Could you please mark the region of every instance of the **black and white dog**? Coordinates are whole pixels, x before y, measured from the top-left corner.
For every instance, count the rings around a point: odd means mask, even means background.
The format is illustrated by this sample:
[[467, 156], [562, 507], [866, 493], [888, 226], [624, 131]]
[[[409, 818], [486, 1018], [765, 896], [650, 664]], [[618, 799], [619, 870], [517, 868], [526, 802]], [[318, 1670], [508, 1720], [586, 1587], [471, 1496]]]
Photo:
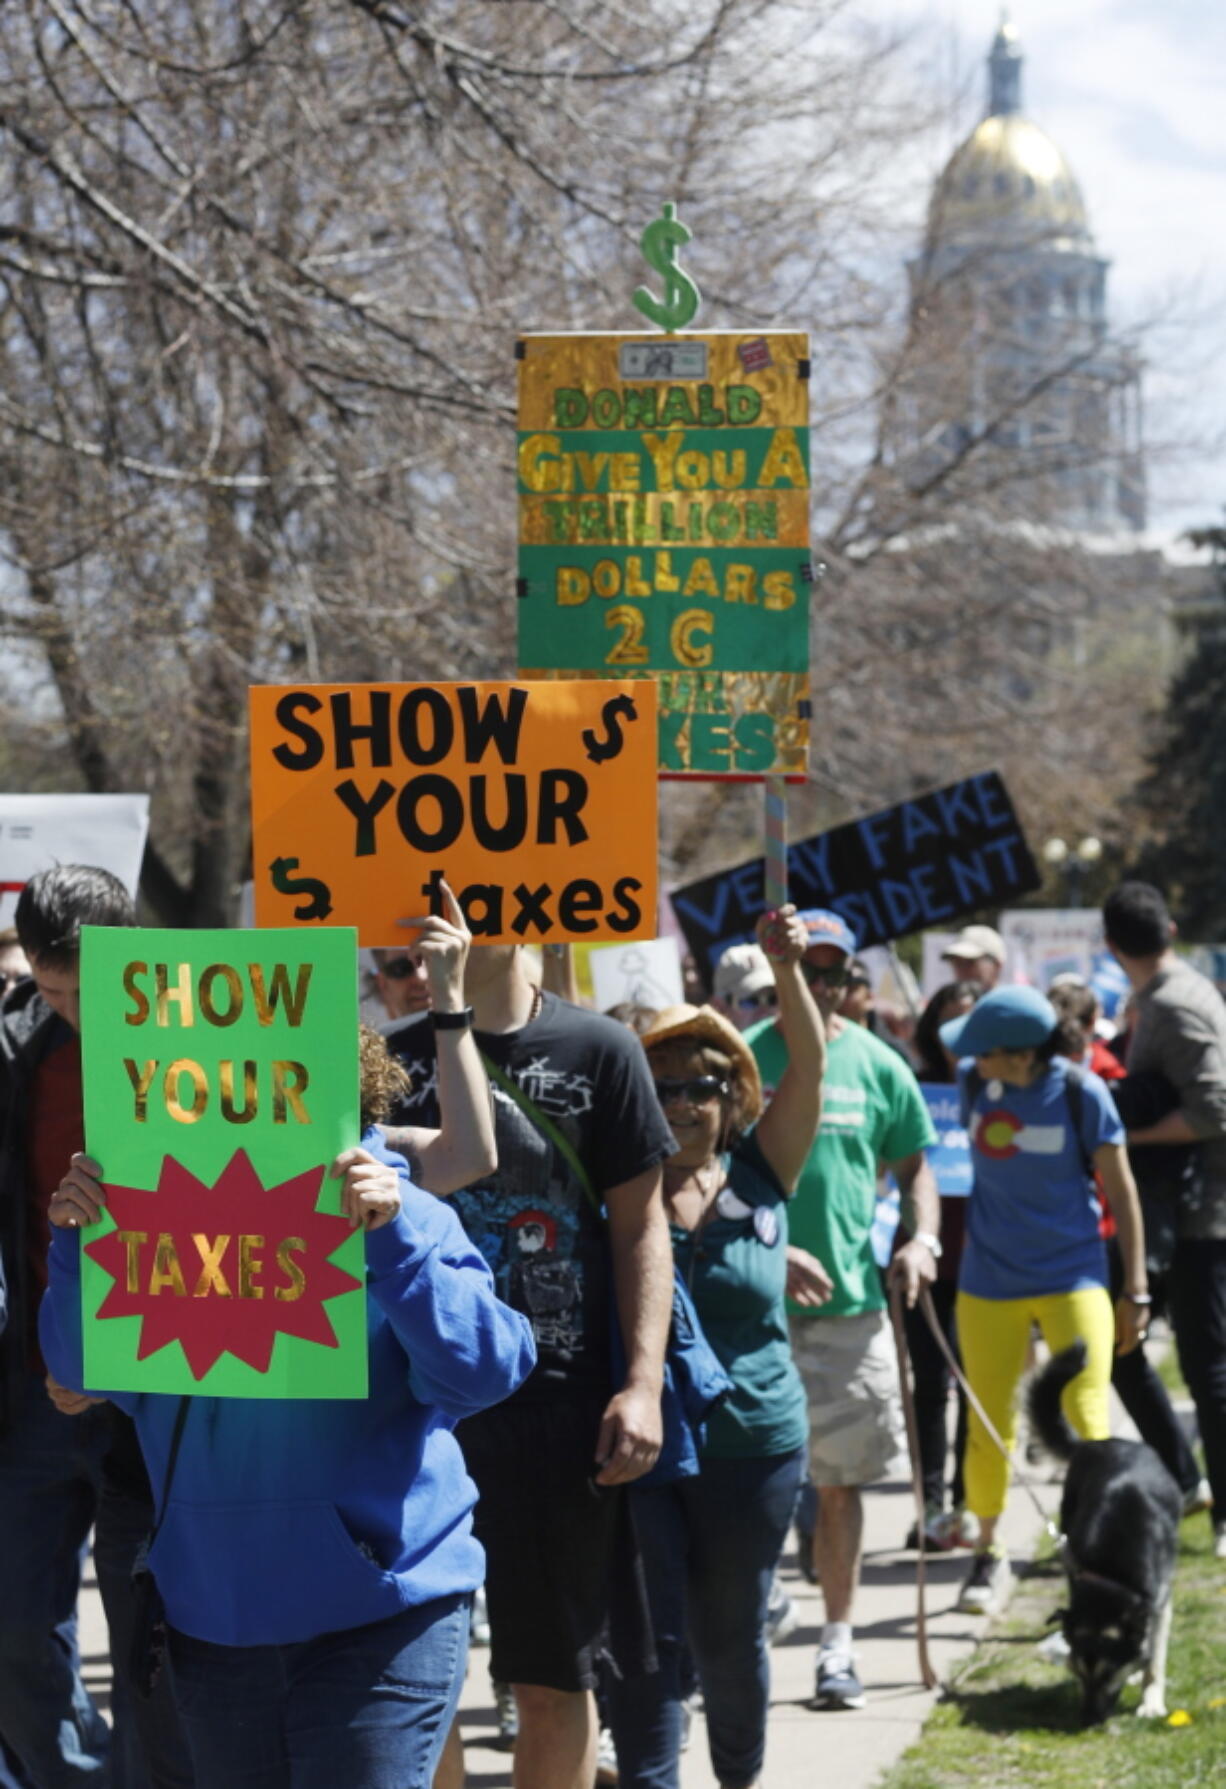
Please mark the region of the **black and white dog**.
[[1132, 1673], [1143, 1666], [1143, 1695], [1136, 1714], [1142, 1717], [1165, 1716], [1165, 1668], [1171, 1618], [1171, 1596], [1182, 1499], [1176, 1483], [1153, 1450], [1143, 1443], [1115, 1439], [1092, 1441], [1079, 1439], [1065, 1417], [1059, 1400], [1064, 1389], [1084, 1368], [1087, 1350], [1081, 1340], [1052, 1359], [1031, 1383], [1028, 1402], [1032, 1428], [1049, 1452], [1069, 1462], [1061, 1506], [1064, 1558], [1069, 1584], [1069, 1607], [1063, 1613], [1063, 1633], [1069, 1648], [1069, 1665], [1082, 1687], [1082, 1718], [1085, 1726], [1101, 1722], [1113, 1711], [1124, 1683]]

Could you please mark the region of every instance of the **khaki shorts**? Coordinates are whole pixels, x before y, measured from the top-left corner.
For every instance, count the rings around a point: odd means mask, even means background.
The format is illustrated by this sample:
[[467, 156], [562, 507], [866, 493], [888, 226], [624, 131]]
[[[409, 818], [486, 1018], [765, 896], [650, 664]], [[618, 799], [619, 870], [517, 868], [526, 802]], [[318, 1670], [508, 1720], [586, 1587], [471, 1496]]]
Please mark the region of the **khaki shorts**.
[[884, 1311], [848, 1316], [789, 1319], [792, 1353], [806, 1388], [810, 1426], [810, 1471], [817, 1486], [862, 1486], [910, 1473], [899, 1379], [897, 1353], [888, 1314]]

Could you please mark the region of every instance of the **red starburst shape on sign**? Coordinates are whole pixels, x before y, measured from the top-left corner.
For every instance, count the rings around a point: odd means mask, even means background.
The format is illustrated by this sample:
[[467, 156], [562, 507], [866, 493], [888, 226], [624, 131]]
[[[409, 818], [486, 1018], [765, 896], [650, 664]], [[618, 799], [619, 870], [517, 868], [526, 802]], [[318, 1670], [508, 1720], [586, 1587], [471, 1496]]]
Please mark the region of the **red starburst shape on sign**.
[[266, 1188], [244, 1150], [235, 1154], [212, 1187], [166, 1156], [155, 1191], [105, 1183], [106, 1203], [117, 1229], [86, 1245], [86, 1251], [115, 1281], [97, 1313], [99, 1318], [138, 1316], [143, 1320], [137, 1358], [143, 1360], [176, 1340], [180, 1343], [195, 1379], [201, 1379], [225, 1352], [266, 1373], [278, 1332], [335, 1348], [339, 1345], [324, 1303], [353, 1289], [358, 1281], [328, 1258], [352, 1232], [348, 1219], [314, 1210], [325, 1168], [321, 1165]]

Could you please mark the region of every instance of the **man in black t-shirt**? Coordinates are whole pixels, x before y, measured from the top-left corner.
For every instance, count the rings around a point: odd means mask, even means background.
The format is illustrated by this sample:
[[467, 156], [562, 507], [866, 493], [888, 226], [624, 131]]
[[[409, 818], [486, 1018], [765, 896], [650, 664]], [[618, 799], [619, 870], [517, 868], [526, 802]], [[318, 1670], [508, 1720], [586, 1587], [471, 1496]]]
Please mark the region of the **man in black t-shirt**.
[[[514, 1782], [532, 1789], [565, 1789], [594, 1775], [596, 1656], [609, 1610], [620, 1488], [650, 1469], [659, 1450], [661, 1370], [671, 1308], [672, 1258], [661, 1194], [661, 1163], [674, 1147], [638, 1040], [621, 1026], [540, 992], [528, 975], [520, 947], [484, 946], [470, 952], [465, 984], [479, 1046], [492, 1067], [498, 1169], [452, 1197], [457, 1214], [491, 1266], [501, 1296], [532, 1322], [539, 1359], [533, 1374], [508, 1402], [467, 1421], [459, 1431], [469, 1469], [478, 1487], [477, 1531], [486, 1549], [492, 1676], [514, 1686], [519, 1715]], [[437, 1062], [429, 1014], [390, 1029], [387, 1044], [409, 1070], [412, 1086], [396, 1119], [405, 1127], [437, 1124]], [[614, 1386], [611, 1347], [614, 1303], [628, 1357], [624, 1381]], [[462, 1763], [454, 1739], [436, 1785], [462, 1782]], [[387, 1127], [392, 1148], [412, 1144]]]

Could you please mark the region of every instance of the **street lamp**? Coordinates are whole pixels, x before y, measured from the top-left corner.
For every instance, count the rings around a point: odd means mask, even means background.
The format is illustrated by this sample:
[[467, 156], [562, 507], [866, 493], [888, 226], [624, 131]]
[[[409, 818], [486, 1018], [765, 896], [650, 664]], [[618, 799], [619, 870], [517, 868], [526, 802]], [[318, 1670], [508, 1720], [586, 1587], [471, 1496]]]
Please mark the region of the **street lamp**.
[[1072, 848], [1059, 836], [1047, 839], [1042, 848], [1042, 855], [1045, 862], [1054, 872], [1063, 868], [1065, 886], [1065, 906], [1076, 907], [1081, 905], [1082, 876], [1102, 859], [1103, 849], [1102, 842], [1092, 834], [1083, 838]]

